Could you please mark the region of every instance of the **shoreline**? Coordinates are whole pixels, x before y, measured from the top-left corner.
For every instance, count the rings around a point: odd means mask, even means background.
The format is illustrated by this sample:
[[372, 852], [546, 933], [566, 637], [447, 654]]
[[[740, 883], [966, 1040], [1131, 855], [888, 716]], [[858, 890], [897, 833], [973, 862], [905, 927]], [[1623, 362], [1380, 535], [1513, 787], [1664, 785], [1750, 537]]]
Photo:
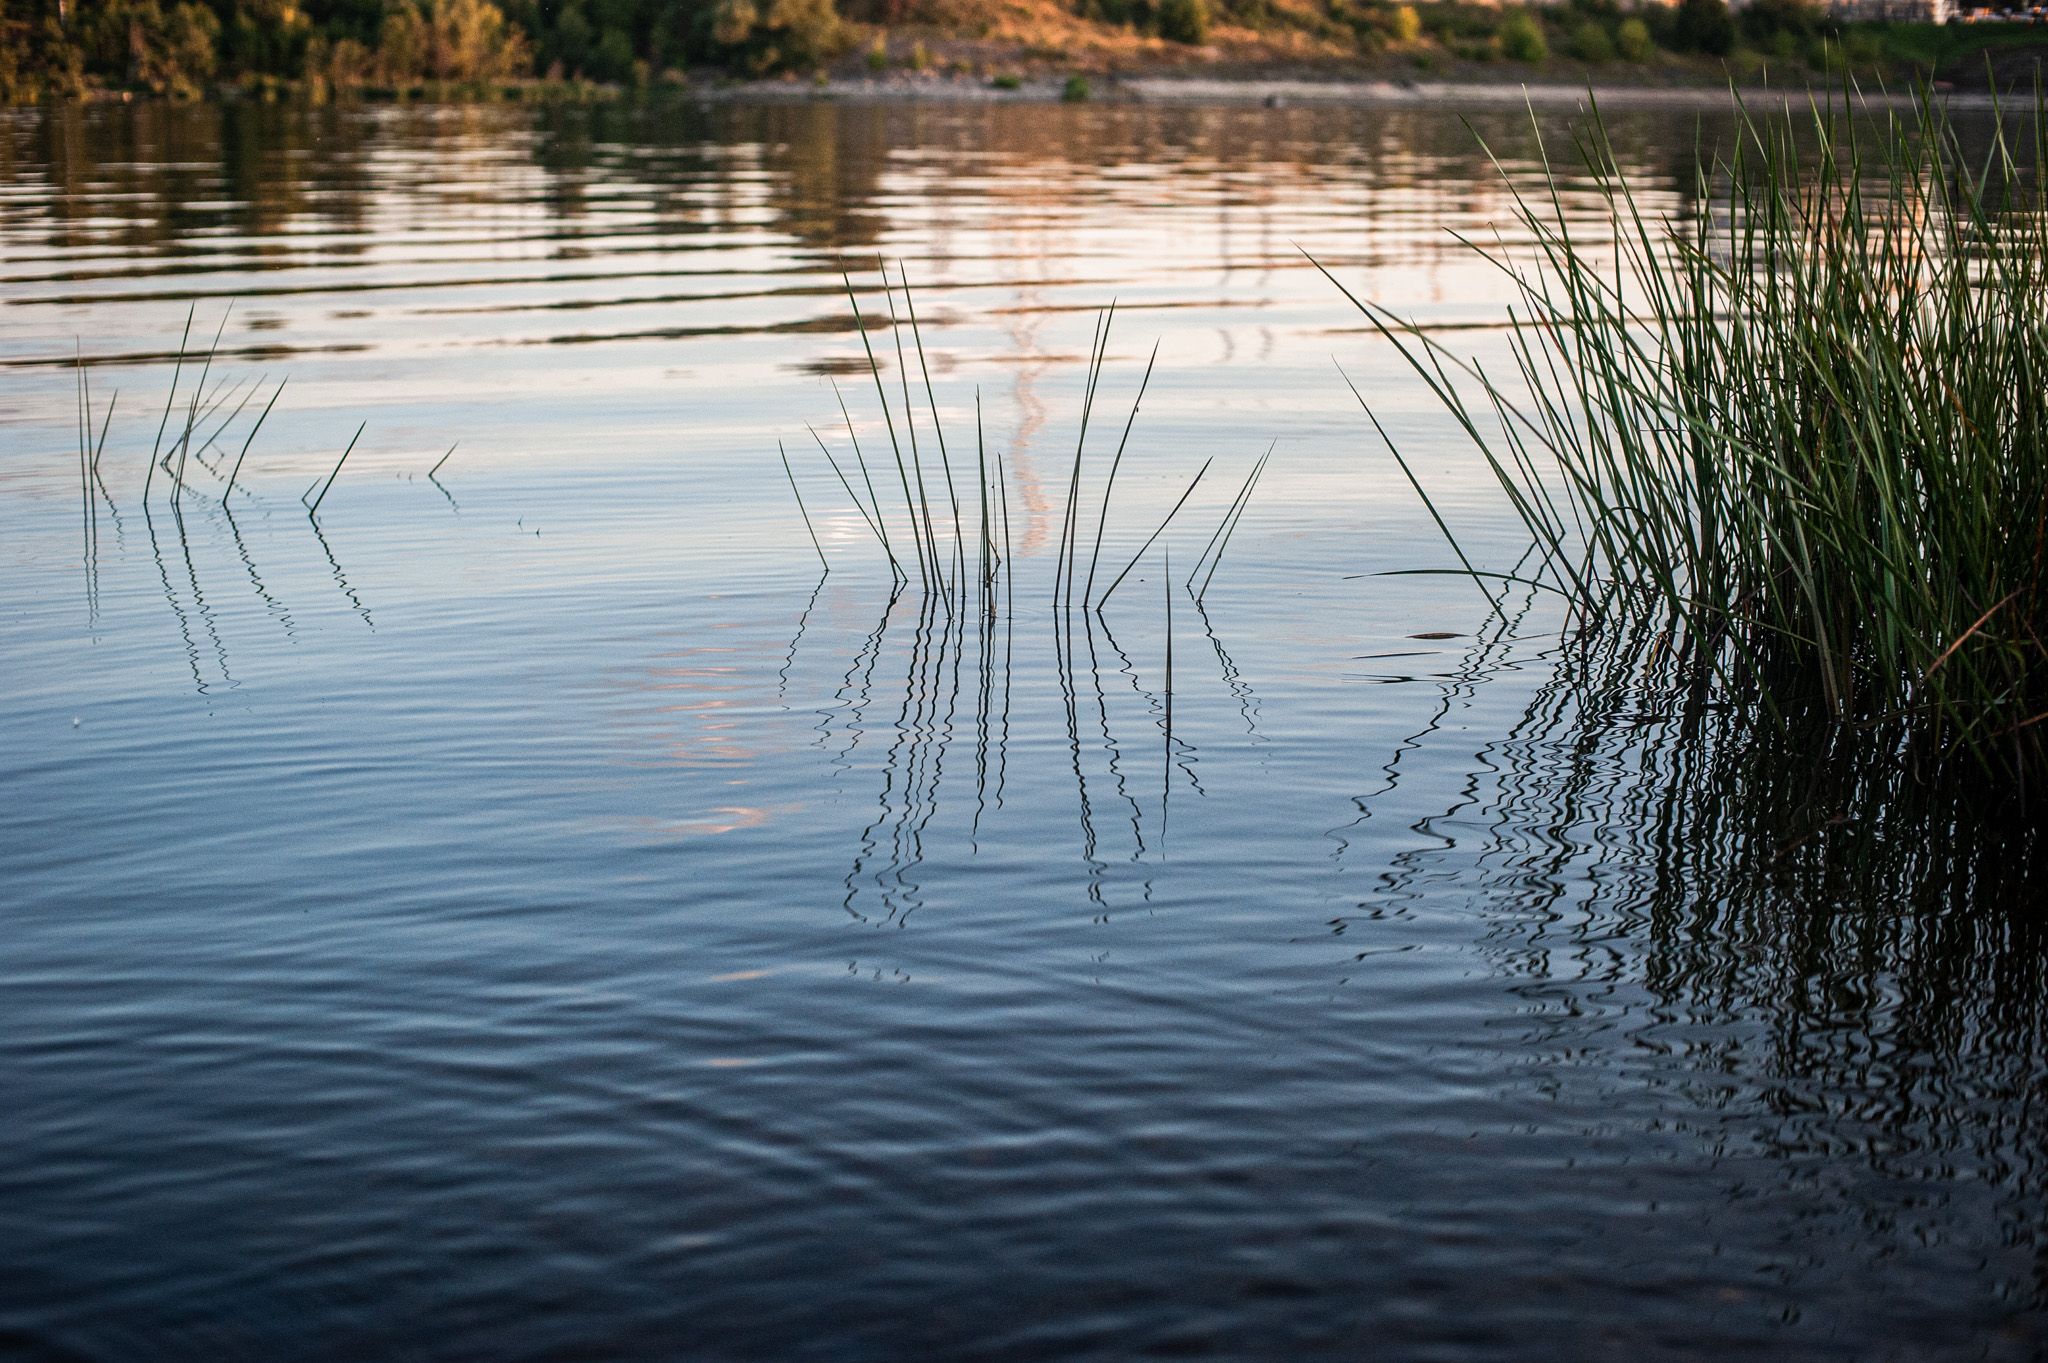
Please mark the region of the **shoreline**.
[[[372, 89], [315, 95], [312, 102], [372, 105], [507, 103], [637, 103], [1039, 104], [1072, 102], [1111, 105], [1359, 106], [1586, 109], [1589, 99], [1611, 110], [1726, 109], [1740, 101], [1750, 105], [1832, 104], [1843, 94], [1839, 86], [1738, 84], [1661, 85], [1500, 79], [1484, 81], [1413, 80], [1385, 74], [1326, 79], [1255, 75], [1086, 75], [1087, 97], [1070, 101], [1065, 77], [1042, 76], [1001, 87], [974, 75], [928, 73], [802, 81], [791, 79], [693, 81], [640, 88], [601, 83], [509, 82], [427, 84], [402, 90]], [[2000, 105], [2019, 109], [2026, 101], [1981, 90], [1937, 89], [1936, 99], [1949, 109], [1987, 110]], [[307, 97], [303, 90], [248, 92], [225, 86], [199, 103], [294, 102]], [[1858, 107], [1904, 109], [1917, 106], [1913, 92], [1858, 90], [1853, 95]], [[157, 103], [158, 98], [126, 92], [98, 92], [59, 103]]]
[[[1549, 83], [1412, 81], [1386, 78], [1331, 80], [1142, 76], [1094, 78], [1087, 102], [1104, 104], [1317, 106], [1492, 106], [1585, 107], [1589, 98], [1610, 109], [1727, 108], [1737, 103], [1789, 103], [1832, 99], [1841, 93], [1834, 86], [1651, 86]], [[1028, 81], [1007, 90], [968, 78], [941, 76], [923, 79], [867, 79], [818, 82], [764, 81], [737, 83], [721, 88], [678, 91], [679, 97], [700, 102], [993, 103], [1063, 103], [1063, 81], [1049, 79]], [[1917, 102], [1912, 93], [1856, 91], [1858, 105], [1873, 108], [1910, 108]], [[1991, 108], [1993, 101], [1988, 92], [1942, 92], [1941, 102], [1951, 108]]]

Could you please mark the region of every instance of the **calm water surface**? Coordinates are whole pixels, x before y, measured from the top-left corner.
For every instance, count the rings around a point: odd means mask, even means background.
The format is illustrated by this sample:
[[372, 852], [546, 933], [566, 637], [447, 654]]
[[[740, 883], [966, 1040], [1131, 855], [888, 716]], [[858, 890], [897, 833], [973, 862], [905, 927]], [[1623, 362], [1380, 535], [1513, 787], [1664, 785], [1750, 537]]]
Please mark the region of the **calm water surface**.
[[[1433, 402], [1307, 260], [1497, 363], [1506, 292], [1450, 235], [1512, 231], [1505, 192], [1456, 111], [814, 106], [645, 109], [117, 108], [0, 112], [0, 914], [0, 1356], [40, 1359], [2031, 1358], [2041, 1351], [2044, 995], [2036, 879], [1961, 819], [1762, 741], [1685, 729], [1643, 666], [1578, 663], [1540, 602], [1494, 614], [1467, 582], [1378, 573], [1446, 564], [1440, 539], [1347, 388], [1341, 365], [1490, 564], [1518, 547]], [[897, 403], [922, 370], [883, 329], [877, 259], [908, 270], [947, 452], [914, 422], [931, 489], [951, 470], [974, 560], [976, 421], [1005, 472], [1000, 590], [945, 603], [903, 590], [807, 427], [849, 458], [843, 395], [901, 551], [908, 538], [864, 335]], [[1054, 571], [1099, 308], [1118, 303], [1083, 458], [1081, 563], [1121, 572], [1205, 464], [1209, 472], [1101, 614], [1055, 609]], [[1660, 113], [1617, 125], [1646, 193], [1671, 213], [1706, 121]], [[1273, 458], [1202, 600], [1182, 586], [1259, 456]], [[150, 470], [188, 314], [193, 335], [166, 441], [191, 417], [191, 457]], [[1535, 173], [1526, 120], [1473, 114], [1513, 178]], [[76, 356], [107, 434], [89, 494], [81, 485]], [[1155, 342], [1158, 359], [1105, 515], [1102, 484]], [[783, 479], [786, 443], [829, 576]]]

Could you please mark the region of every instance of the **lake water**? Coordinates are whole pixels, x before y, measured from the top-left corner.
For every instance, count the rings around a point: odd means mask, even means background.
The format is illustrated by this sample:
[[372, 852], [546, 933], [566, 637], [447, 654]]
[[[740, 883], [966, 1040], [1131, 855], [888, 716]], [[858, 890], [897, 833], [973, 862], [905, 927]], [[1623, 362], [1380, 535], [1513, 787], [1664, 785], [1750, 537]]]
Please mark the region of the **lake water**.
[[[1649, 664], [1568, 647], [1543, 602], [1490, 605], [1466, 580], [1382, 574], [1454, 562], [1346, 382], [1366, 397], [1475, 552], [1506, 568], [1520, 545], [1435, 402], [1312, 264], [1498, 364], [1507, 289], [1451, 235], [1514, 234], [1509, 199], [1475, 134], [1527, 185], [1539, 151], [1527, 117], [1491, 111], [792, 104], [573, 108], [121, 107], [0, 111], [0, 887], [0, 1356], [13, 1359], [2035, 1358], [2043, 1348], [2047, 990], [2035, 863], [1961, 815], [1789, 740], [1687, 727]], [[864, 341], [874, 346], [900, 439], [907, 381], [937, 556], [979, 575], [981, 463], [994, 467], [994, 590], [925, 594]], [[1662, 212], [1724, 118], [1624, 113], [1614, 136]], [[1115, 302], [1074, 512], [1082, 593], [1136, 563], [1100, 612], [1067, 607], [1057, 565], [1099, 311]], [[1272, 452], [1218, 566], [1205, 552], [1259, 457]], [[1154, 345], [1158, 355], [1105, 513], [1101, 494]], [[101, 440], [82, 487], [77, 356]], [[876, 503], [913, 581], [899, 590], [868, 520]], [[916, 306], [922, 341], [871, 326]]]

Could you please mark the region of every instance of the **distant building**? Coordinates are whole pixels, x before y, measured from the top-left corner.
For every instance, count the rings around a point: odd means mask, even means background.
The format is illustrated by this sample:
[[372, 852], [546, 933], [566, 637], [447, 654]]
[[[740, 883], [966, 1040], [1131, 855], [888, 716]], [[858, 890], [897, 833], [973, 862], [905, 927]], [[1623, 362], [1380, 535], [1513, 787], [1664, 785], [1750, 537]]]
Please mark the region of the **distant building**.
[[1952, 5], [1952, 11], [1955, 18], [1962, 22], [2016, 22], [2037, 23], [2043, 21], [2044, 13], [2039, 7], [2030, 8], [1995, 6], [1963, 0]]
[[1954, 0], [1830, 0], [1826, 7], [1834, 17], [1845, 20], [1881, 20], [1899, 22], [1944, 23], [1958, 16], [1962, 7]]
[[[1876, 20], [1899, 22], [1944, 23], [1975, 14], [2003, 17], [2003, 11], [1990, 9], [1978, 0], [1899, 0], [1822, 0], [1823, 6], [1831, 16], [1845, 21]], [[1729, 8], [1740, 10], [1749, 0], [1729, 0]]]

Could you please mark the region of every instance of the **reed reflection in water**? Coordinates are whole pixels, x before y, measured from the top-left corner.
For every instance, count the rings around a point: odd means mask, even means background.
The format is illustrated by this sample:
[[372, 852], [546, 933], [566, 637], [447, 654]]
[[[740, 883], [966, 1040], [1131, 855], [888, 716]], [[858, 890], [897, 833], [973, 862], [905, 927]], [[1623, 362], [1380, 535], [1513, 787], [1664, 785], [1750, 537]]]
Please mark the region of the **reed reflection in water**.
[[[839, 683], [818, 703], [817, 745], [839, 778], [855, 774], [874, 785], [875, 815], [862, 831], [845, 880], [844, 908], [859, 921], [903, 925], [920, 903], [918, 878], [928, 829], [942, 810], [959, 824], [971, 855], [983, 821], [1005, 806], [1013, 722], [1039, 739], [1029, 749], [1037, 761], [1058, 759], [1070, 774], [1078, 828], [1075, 854], [1087, 868], [1086, 891], [1090, 903], [1107, 912], [1104, 885], [1113, 861], [1135, 867], [1166, 857], [1170, 810], [1176, 786], [1189, 798], [1203, 797], [1197, 745], [1173, 727], [1170, 661], [1174, 630], [1164, 615], [1141, 622], [1149, 655], [1141, 661], [1116, 637], [1111, 615], [1091, 610], [1032, 615], [1025, 626], [1046, 636], [1027, 642], [1027, 657], [1054, 666], [1057, 715], [1013, 720], [1018, 620], [1003, 588], [972, 613], [948, 614], [936, 598], [890, 595], [873, 630], [859, 641]], [[1257, 741], [1257, 695], [1235, 668], [1197, 599], [1189, 594], [1183, 603], [1220, 666], [1221, 683], [1236, 700], [1250, 738]], [[794, 666], [810, 622], [808, 608], [791, 643], [790, 663]], [[1053, 718], [1064, 752], [1045, 745], [1043, 720]], [[1163, 581], [1167, 602], [1185, 588]], [[1139, 881], [1139, 901], [1150, 900], [1149, 880]], [[1048, 782], [1041, 775], [1028, 788], [1041, 791]], [[862, 760], [863, 746], [880, 753]]]
[[[1368, 820], [1407, 817], [1420, 840], [1377, 873], [1372, 893], [1331, 927], [1369, 943], [1440, 896], [1465, 894], [1484, 905], [1484, 951], [1524, 1003], [1518, 1025], [1548, 1083], [1613, 1096], [1639, 1085], [1661, 1097], [1652, 1127], [1689, 1135], [1729, 1177], [1729, 1199], [1787, 1197], [1783, 1281], [1841, 1266], [1880, 1275], [1900, 1256], [1947, 1254], [1955, 1265], [2000, 1266], [1999, 1294], [2017, 1310], [2041, 1310], [2048, 1285], [2048, 1132], [2038, 1108], [2048, 1064], [2048, 938], [2043, 933], [2044, 838], [2038, 820], [2002, 793], [1970, 780], [1933, 786], [1855, 729], [1796, 715], [1788, 727], [1705, 701], [1649, 630], [1589, 633], [1530, 656], [1502, 631], [1476, 648], [1430, 724], [1392, 756], [1383, 786], [1357, 800], [1358, 820], [1335, 831], [1340, 853]], [[1456, 802], [1420, 815], [1399, 797], [1403, 764], [1451, 741], [1444, 721], [1505, 672], [1534, 665], [1550, 672], [1517, 722], [1480, 749]], [[2030, 1357], [2039, 1339], [2024, 1324], [1985, 1334], [1986, 1357]]]
[[[1750, 727], [1692, 700], [1650, 636], [1546, 640], [1541, 612], [1526, 609], [1450, 654], [1437, 691], [1427, 722], [1384, 755], [1383, 778], [1355, 797], [1356, 819], [1328, 831], [1333, 860], [1369, 888], [1325, 927], [1341, 954], [1328, 985], [1362, 992], [1346, 1022], [1362, 1025], [1403, 955], [1440, 953], [1447, 925], [1463, 921], [1510, 1008], [1457, 1050], [1478, 1089], [1459, 1142], [1436, 1130], [1385, 1137], [1378, 1157], [1397, 1165], [1428, 1152], [1520, 1206], [1428, 1204], [1471, 1236], [1526, 1235], [1525, 1218], [1545, 1219], [1552, 1288], [1577, 1324], [1535, 1337], [1594, 1356], [1694, 1356], [1672, 1336], [1713, 1318], [1700, 1356], [1862, 1357], [1881, 1340], [1909, 1340], [1907, 1356], [2025, 1358], [2038, 1348], [2048, 1213], [2038, 1101], [2047, 1047], [2040, 832], [1974, 790], [1926, 790], [1834, 729]], [[1241, 789], [1260, 706], [1192, 596], [1180, 599], [1220, 666], [1192, 720], [1212, 737], [1226, 697], [1242, 697], [1243, 737], [1208, 751], [1168, 731], [1164, 611], [1145, 612], [1140, 649], [1091, 613], [959, 614], [886, 596], [867, 632], [819, 631], [814, 593], [791, 646], [792, 703], [815, 699], [818, 762], [867, 793], [875, 813], [844, 854], [844, 909], [862, 925], [918, 929], [930, 885], [948, 918], [923, 929], [951, 934], [987, 830], [1007, 818], [1005, 784], [1037, 802], [1038, 856], [1080, 866], [1096, 922], [1178, 901], [1170, 809]], [[1585, 1303], [1594, 1277], [1634, 1295], [1621, 1317]], [[1965, 1280], [1979, 1304], [1942, 1323], [1929, 1304]], [[1058, 790], [1063, 766], [1066, 834], [1044, 842], [1043, 803]], [[868, 951], [894, 979], [915, 975], [914, 953]], [[1210, 793], [1195, 772], [1206, 755], [1223, 786]], [[806, 649], [849, 661], [835, 679]], [[1505, 703], [1520, 710], [1501, 724], [1478, 722]], [[1195, 860], [1213, 874], [1215, 848], [1195, 847]]]

